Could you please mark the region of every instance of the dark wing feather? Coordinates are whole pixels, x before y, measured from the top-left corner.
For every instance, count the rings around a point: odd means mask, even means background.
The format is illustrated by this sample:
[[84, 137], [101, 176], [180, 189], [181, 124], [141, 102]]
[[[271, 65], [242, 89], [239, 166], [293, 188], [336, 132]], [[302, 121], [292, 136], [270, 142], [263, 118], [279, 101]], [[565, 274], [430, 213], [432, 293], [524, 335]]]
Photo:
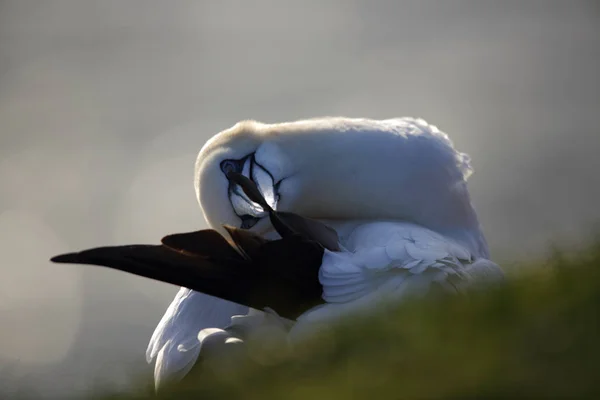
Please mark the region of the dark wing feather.
[[[318, 273], [322, 260], [323, 248], [316, 243], [298, 236], [292, 236], [277, 241], [249, 244], [255, 237], [235, 232], [233, 240], [240, 239], [238, 246], [253, 255], [251, 259], [245, 259], [222, 238], [216, 239], [217, 232], [200, 231], [186, 234], [171, 235], [162, 240], [168, 245], [138, 245], [103, 247], [63, 255], [52, 258], [53, 262], [97, 265], [104, 266], [180, 286], [257, 309], [272, 308], [283, 317], [294, 319], [309, 308], [322, 302], [322, 288], [319, 282]], [[207, 239], [206, 243], [199, 244], [193, 241]]]
[[172, 249], [195, 255], [206, 257], [215, 257], [222, 259], [242, 261], [243, 259], [240, 253], [238, 253], [224, 237], [217, 232], [211, 229], [207, 229], [193, 232], [173, 234], [165, 236], [161, 241], [162, 244]]
[[250, 274], [245, 261], [224, 260], [214, 261], [207, 258], [176, 251], [164, 246], [156, 245], [127, 245], [125, 246], [99, 247], [76, 253], [66, 254], [54, 257], [50, 261], [58, 263], [85, 264], [103, 266], [160, 281], [177, 285], [242, 304], [245, 299], [244, 282], [248, 280]]
[[278, 308], [270, 306], [281, 315], [290, 319], [295, 319], [304, 312], [311, 308], [324, 302], [322, 298], [322, 288], [318, 276], [324, 252], [323, 247], [314, 242], [297, 235], [266, 243], [261, 249], [261, 253], [255, 262], [263, 267], [267, 275], [273, 277], [274, 281], [264, 289], [270, 291], [270, 295], [278, 299], [278, 306], [286, 312], [280, 312]]
[[223, 226], [227, 231], [240, 252], [248, 259], [255, 259], [259, 255], [261, 247], [268, 242], [268, 240], [253, 232], [247, 230], [225, 225]]
[[316, 220], [304, 217], [294, 213], [278, 211], [276, 213], [278, 217], [294, 231], [298, 234], [306, 238], [314, 241], [320, 244], [327, 249], [331, 251], [340, 251], [338, 233], [332, 228]]

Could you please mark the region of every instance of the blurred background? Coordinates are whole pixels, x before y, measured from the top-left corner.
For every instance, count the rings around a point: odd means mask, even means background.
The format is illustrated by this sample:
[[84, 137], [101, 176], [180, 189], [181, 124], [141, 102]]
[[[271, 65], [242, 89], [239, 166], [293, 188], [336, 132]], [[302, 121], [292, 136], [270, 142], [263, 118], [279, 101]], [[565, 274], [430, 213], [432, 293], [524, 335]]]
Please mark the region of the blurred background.
[[565, 248], [587, 240], [600, 218], [600, 133], [596, 116], [600, 109], [600, 4], [596, 1], [295, 1], [3, 0], [0, 9], [0, 393], [29, 390], [49, 398], [93, 389], [127, 387], [132, 378], [152, 373], [143, 358], [147, 342], [177, 288], [116, 272], [90, 267], [52, 265], [46, 260], [57, 253], [101, 245], [159, 241], [163, 234], [206, 227], [193, 192], [193, 166], [197, 152], [210, 136], [244, 118], [273, 122], [327, 115], [379, 118], [421, 116], [448, 133], [460, 150], [471, 154], [475, 171], [469, 186], [494, 255], [501, 259], [537, 258], [553, 243]]

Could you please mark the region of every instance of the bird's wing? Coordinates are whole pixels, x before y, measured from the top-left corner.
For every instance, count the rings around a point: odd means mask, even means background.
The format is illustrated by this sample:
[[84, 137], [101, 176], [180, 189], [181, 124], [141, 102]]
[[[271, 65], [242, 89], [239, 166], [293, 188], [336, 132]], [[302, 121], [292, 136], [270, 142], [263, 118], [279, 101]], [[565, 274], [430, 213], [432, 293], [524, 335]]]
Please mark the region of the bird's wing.
[[194, 365], [200, 352], [201, 343], [198, 338], [200, 331], [211, 328], [224, 328], [230, 324], [232, 316], [239, 314], [247, 314], [249, 307], [220, 299], [182, 287], [176, 295], [155, 330], [150, 340], [146, 353], [146, 358], [149, 363], [155, 361], [154, 377], [156, 388], [166, 379], [177, 379], [183, 377]]
[[486, 281], [496, 281], [503, 278], [503, 272], [497, 265], [486, 259], [475, 259], [467, 249], [450, 239], [420, 226], [408, 223], [396, 222], [372, 222], [358, 226], [342, 244], [347, 251], [339, 252], [325, 251], [319, 277], [323, 290], [323, 299], [327, 302], [310, 310], [298, 318], [299, 326], [306, 322], [315, 322], [372, 306], [374, 302], [389, 299], [395, 300], [411, 295], [422, 295], [428, 293], [431, 286], [436, 284], [446, 291], [454, 292], [461, 291], [474, 283]]

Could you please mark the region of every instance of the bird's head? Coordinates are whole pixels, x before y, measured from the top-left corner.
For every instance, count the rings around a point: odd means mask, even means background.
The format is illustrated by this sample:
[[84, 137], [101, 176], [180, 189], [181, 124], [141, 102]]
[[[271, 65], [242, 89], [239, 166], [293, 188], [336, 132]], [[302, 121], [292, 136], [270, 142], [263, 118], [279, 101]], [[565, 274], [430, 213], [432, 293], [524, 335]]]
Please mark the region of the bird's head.
[[281, 183], [287, 171], [284, 170], [285, 156], [277, 152], [276, 148], [267, 144], [268, 140], [260, 128], [263, 124], [253, 121], [243, 121], [211, 138], [202, 149], [197, 157], [195, 176], [195, 186], [198, 200], [208, 223], [213, 229], [222, 230], [222, 225], [229, 225], [264, 232], [269, 229], [267, 214], [263, 207], [249, 199], [240, 186], [228, 178], [228, 172], [241, 173], [254, 182], [271, 208], [277, 209], [280, 198]]
[[223, 224], [249, 229], [262, 234], [271, 229], [267, 214], [261, 206], [251, 201], [238, 186], [227, 178], [227, 171], [239, 172], [254, 181], [270, 206], [278, 211], [291, 211], [309, 218], [334, 220], [381, 219], [396, 219], [418, 223], [443, 233], [468, 229], [479, 234], [479, 223], [470, 202], [465, 180], [471, 172], [467, 156], [455, 150], [447, 136], [436, 128], [422, 120], [404, 118], [378, 121], [365, 119], [324, 118], [276, 124], [265, 124], [254, 121], [243, 121], [211, 138], [200, 151], [196, 164], [195, 184], [198, 200], [208, 223], [214, 229], [221, 230]]

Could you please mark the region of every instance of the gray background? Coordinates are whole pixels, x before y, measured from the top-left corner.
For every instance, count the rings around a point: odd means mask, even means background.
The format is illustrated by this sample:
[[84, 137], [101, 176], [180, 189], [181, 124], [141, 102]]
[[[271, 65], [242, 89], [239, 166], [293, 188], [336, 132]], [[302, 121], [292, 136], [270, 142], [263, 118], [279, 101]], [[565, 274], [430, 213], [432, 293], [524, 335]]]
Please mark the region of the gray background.
[[272, 122], [324, 115], [363, 116], [377, 118], [409, 115], [423, 117], [450, 134], [458, 147], [472, 155], [475, 171], [470, 188], [494, 254], [501, 258], [534, 257], [544, 252], [550, 240], [567, 247], [587, 237], [600, 217], [599, 197], [600, 135], [595, 115], [600, 109], [600, 7], [596, 1], [238, 1], [150, 1], [17, 0], [0, 2], [0, 392], [11, 392], [25, 385], [48, 396], [90, 388], [124, 386], [133, 376], [150, 373], [143, 358], [147, 340], [177, 288], [118, 273], [89, 267], [51, 266], [46, 259], [55, 253], [103, 244], [156, 242], [163, 234], [205, 227], [193, 193], [192, 176], [196, 153], [210, 136], [246, 117]]

